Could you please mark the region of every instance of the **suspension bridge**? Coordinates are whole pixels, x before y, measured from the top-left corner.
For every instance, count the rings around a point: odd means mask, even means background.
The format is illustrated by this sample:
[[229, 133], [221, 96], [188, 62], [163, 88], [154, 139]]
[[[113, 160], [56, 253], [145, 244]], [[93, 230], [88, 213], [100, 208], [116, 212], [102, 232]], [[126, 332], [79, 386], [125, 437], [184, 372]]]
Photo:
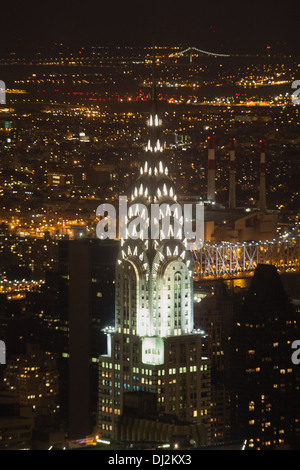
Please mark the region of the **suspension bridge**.
[[206, 51], [195, 47], [190, 47], [186, 49], [179, 52], [176, 52], [169, 55], [169, 58], [178, 57], [176, 58], [183, 56], [187, 54], [189, 54], [190, 62], [192, 62], [193, 56], [193, 55], [197, 56], [201, 55], [205, 55], [219, 57], [230, 57], [230, 55], [229, 54], [225, 54], [213, 52]]
[[280, 273], [287, 272], [295, 272], [300, 271], [300, 236], [291, 238], [262, 242], [241, 243], [233, 244], [229, 243], [213, 244], [204, 244], [200, 249], [192, 251], [194, 262], [194, 280], [222, 278], [233, 278], [253, 275], [258, 264], [270, 264], [275, 265]]

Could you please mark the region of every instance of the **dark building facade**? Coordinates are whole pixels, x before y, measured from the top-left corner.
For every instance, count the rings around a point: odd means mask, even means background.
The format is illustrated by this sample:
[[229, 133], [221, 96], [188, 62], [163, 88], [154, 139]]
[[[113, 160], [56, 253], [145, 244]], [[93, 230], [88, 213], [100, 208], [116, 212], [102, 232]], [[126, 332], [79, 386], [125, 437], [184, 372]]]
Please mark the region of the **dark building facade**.
[[64, 274], [67, 278], [68, 290], [68, 316], [69, 334], [68, 357], [68, 420], [69, 438], [74, 439], [92, 434], [95, 424], [97, 397], [97, 369], [98, 356], [105, 351], [106, 344], [104, 335], [101, 331], [113, 318], [114, 306], [115, 262], [119, 245], [117, 241], [101, 241], [97, 239], [87, 239], [80, 241], [69, 241], [65, 247], [65, 263], [61, 264], [68, 269]]
[[297, 313], [286, 294], [279, 275], [275, 267], [270, 265], [258, 265], [242, 305], [235, 325], [233, 329], [232, 340], [231, 370], [232, 374], [232, 415], [233, 437], [247, 439], [247, 448], [252, 449], [292, 449], [299, 448], [300, 440], [299, 428], [300, 420], [300, 373], [299, 366], [293, 364], [291, 357], [293, 351], [291, 347], [293, 340], [299, 339], [299, 323]]

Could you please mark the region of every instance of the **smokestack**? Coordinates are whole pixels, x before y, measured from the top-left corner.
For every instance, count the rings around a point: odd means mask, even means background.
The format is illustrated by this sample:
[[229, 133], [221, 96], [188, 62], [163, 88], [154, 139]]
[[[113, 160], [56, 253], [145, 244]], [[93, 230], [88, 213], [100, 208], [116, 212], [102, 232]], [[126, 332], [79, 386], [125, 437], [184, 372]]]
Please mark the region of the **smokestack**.
[[260, 164], [260, 177], [259, 198], [259, 208], [261, 211], [265, 211], [266, 207], [266, 170], [265, 149], [265, 141], [261, 140], [260, 143], [261, 143]]
[[230, 158], [230, 169], [229, 190], [229, 205], [230, 209], [235, 209], [236, 207], [236, 197], [235, 176], [235, 171], [236, 173], [235, 166], [235, 138], [231, 139]]
[[215, 202], [215, 151], [214, 138], [208, 137], [208, 171], [207, 192], [207, 197], [208, 201]]

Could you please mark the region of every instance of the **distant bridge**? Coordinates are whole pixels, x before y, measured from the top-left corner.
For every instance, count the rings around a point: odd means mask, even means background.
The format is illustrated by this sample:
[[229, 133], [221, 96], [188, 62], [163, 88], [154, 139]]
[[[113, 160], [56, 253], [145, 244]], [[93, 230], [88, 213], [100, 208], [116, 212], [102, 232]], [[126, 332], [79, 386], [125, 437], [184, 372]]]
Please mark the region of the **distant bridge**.
[[205, 55], [215, 56], [222, 57], [230, 57], [230, 55], [228, 54], [224, 54], [212, 52], [207, 51], [199, 49], [195, 47], [190, 47], [182, 51], [170, 54], [169, 57], [178, 57], [183, 56], [188, 53], [189, 53], [190, 58], [190, 62], [192, 62], [193, 52], [195, 52], [197, 56], [199, 53]]
[[194, 262], [194, 280], [224, 278], [232, 278], [245, 276], [253, 274], [258, 264], [270, 264], [275, 265], [280, 273], [285, 272], [295, 272], [300, 271], [300, 236], [292, 238], [262, 242], [242, 243], [233, 244], [224, 242], [220, 244], [205, 244], [201, 249], [192, 251]]

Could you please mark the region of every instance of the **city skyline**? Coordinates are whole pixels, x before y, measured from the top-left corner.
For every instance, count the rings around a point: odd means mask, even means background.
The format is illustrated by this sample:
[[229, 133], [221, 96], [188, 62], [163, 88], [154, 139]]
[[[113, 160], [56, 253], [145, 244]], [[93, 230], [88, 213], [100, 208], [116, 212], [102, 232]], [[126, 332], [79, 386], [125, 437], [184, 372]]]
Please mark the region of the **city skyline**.
[[106, 449], [110, 455], [144, 451], [143, 459], [160, 449], [195, 459], [202, 449], [293, 450], [300, 449], [300, 361], [300, 203], [299, 180], [300, 156], [300, 111], [296, 86], [300, 83], [297, 32], [293, 24], [299, 5], [196, 4], [185, 9], [170, 2], [142, 5], [78, 4], [48, 5], [31, 2], [14, 9], [6, 3], [3, 10], [6, 20], [0, 33], [0, 78], [5, 98], [0, 105], [0, 449]]

